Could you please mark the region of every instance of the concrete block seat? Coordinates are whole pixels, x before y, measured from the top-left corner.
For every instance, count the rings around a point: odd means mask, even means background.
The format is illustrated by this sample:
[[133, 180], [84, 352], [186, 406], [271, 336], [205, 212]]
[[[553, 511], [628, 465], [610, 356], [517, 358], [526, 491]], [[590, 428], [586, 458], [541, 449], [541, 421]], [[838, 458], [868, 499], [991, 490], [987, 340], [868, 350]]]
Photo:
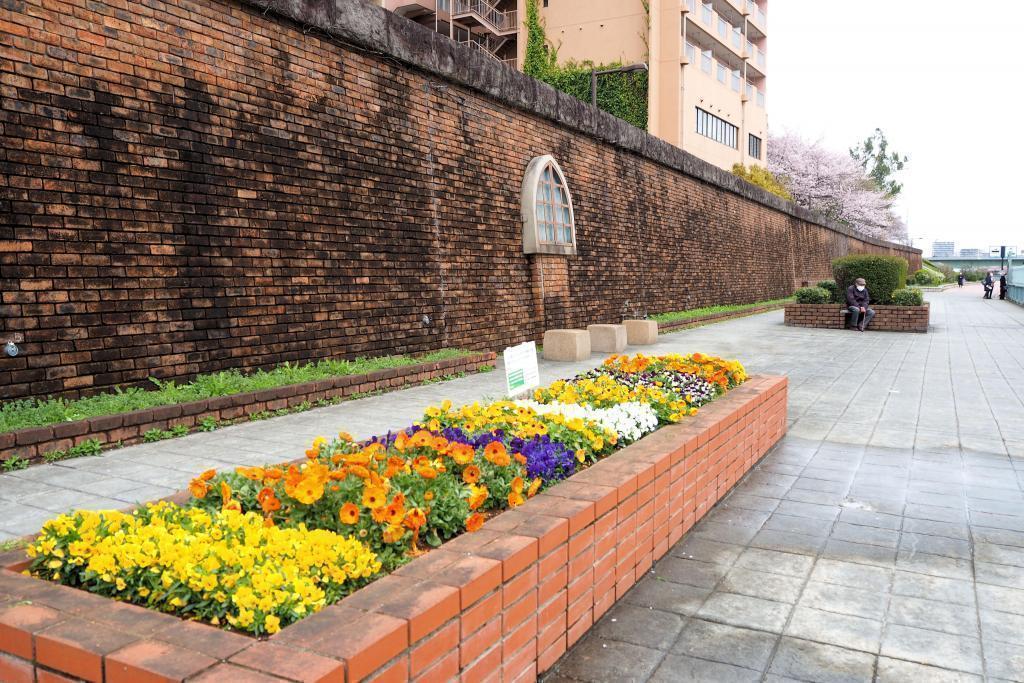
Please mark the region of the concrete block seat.
[[589, 359], [591, 354], [591, 337], [587, 330], [563, 329], [545, 330], [543, 341], [543, 356], [545, 360], [575, 362]]
[[625, 325], [619, 324], [593, 324], [586, 327], [590, 337], [590, 346], [593, 351], [604, 353], [621, 353], [627, 346], [627, 333]]
[[630, 346], [637, 346], [652, 345], [657, 342], [658, 334], [658, 324], [655, 320], [637, 319], [625, 320], [622, 323], [626, 330], [627, 344]]

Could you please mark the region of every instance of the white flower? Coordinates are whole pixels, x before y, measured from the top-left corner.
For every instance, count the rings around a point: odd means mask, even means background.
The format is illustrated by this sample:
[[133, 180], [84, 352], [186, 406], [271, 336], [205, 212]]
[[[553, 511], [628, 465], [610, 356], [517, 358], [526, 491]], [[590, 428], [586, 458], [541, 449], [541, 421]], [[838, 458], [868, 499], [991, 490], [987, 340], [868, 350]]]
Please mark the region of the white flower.
[[552, 403], [543, 404], [530, 400], [517, 400], [516, 405], [529, 408], [539, 414], [561, 414], [567, 421], [576, 418], [595, 421], [606, 429], [615, 433], [620, 440], [627, 443], [635, 441], [648, 433], [655, 431], [658, 426], [658, 416], [650, 404], [638, 402], [625, 402], [609, 408], [598, 408], [577, 404]]

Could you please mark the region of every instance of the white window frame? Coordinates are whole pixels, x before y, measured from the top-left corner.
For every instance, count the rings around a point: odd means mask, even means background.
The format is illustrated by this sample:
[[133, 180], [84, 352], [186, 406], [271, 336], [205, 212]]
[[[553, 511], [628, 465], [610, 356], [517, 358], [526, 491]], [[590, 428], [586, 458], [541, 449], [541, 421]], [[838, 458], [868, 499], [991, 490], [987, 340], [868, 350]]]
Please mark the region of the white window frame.
[[[521, 192], [521, 211], [523, 222], [523, 248], [525, 254], [551, 254], [573, 256], [577, 254], [576, 228], [572, 195], [565, 177], [557, 161], [550, 154], [531, 159], [525, 172]], [[541, 238], [537, 217], [538, 190], [545, 170], [550, 167], [555, 178], [563, 187], [567, 199], [570, 222], [569, 227], [571, 242], [552, 242]]]

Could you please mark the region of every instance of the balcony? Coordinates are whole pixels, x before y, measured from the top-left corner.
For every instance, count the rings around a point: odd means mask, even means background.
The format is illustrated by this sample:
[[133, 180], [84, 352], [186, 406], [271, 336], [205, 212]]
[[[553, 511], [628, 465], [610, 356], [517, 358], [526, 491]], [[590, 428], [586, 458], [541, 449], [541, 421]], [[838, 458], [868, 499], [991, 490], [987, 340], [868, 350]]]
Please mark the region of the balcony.
[[436, 0], [386, 0], [384, 4], [385, 8], [400, 16], [407, 18], [412, 19], [422, 16], [431, 15], [440, 9]]
[[707, 2], [702, 2], [696, 13], [688, 18], [688, 24], [714, 40], [723, 48], [734, 55], [739, 59], [742, 59], [745, 40], [742, 27], [735, 25], [713, 9], [711, 4]]
[[518, 14], [516, 10], [503, 11], [487, 0], [452, 0], [452, 18], [461, 20], [465, 23], [476, 23], [493, 33], [500, 36], [506, 36], [518, 32]]
[[767, 17], [763, 10], [752, 0], [746, 0], [746, 13], [748, 27], [753, 29], [761, 37], [766, 36], [767, 22]]

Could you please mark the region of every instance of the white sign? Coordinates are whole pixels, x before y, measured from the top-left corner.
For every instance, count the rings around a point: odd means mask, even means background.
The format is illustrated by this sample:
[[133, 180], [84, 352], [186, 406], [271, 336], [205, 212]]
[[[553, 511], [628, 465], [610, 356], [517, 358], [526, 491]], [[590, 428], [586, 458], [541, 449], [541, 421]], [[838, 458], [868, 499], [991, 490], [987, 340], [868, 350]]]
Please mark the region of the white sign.
[[503, 355], [506, 375], [507, 392], [511, 397], [540, 385], [536, 343], [532, 341], [504, 349]]

